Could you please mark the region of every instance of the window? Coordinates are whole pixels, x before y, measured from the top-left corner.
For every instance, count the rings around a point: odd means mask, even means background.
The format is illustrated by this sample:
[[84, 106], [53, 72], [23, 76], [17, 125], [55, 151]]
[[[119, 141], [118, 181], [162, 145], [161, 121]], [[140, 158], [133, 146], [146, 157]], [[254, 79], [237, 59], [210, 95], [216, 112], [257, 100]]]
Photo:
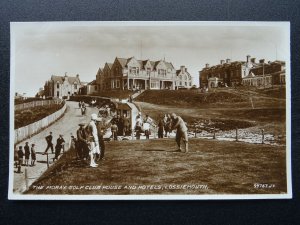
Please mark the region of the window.
[[59, 82], [57, 82], [57, 88], [59, 88]]
[[157, 81], [151, 81], [151, 88], [155, 89], [159, 89], [160, 85], [159, 87], [159, 82]]
[[147, 75], [150, 76], [151, 70], [151, 68], [147, 68], [146, 71]]
[[74, 83], [74, 89], [77, 89], [77, 83]]
[[158, 69], [158, 75], [162, 76], [166, 76], [166, 70], [162, 69]]
[[118, 80], [116, 80], [116, 88], [119, 88], [120, 86], [120, 81]]
[[185, 86], [187, 86], [187, 82], [185, 82]]
[[95, 87], [96, 92], [98, 88], [96, 84]]
[[139, 75], [139, 67], [130, 67], [129, 72], [130, 73], [134, 75]]
[[59, 91], [57, 91], [57, 97], [59, 97]]
[[192, 83], [190, 81], [189, 86], [192, 86]]

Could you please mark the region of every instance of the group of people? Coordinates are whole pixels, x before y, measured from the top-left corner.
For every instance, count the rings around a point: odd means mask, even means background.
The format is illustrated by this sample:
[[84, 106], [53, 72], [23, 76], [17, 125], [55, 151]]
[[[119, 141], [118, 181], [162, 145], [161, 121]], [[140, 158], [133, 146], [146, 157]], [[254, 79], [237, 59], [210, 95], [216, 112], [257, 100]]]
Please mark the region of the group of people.
[[126, 114], [125, 114], [122, 116], [121, 116], [118, 114], [114, 116], [111, 121], [112, 126], [111, 127], [112, 136], [113, 140], [117, 140], [117, 136], [126, 136], [131, 134], [130, 121]]
[[106, 125], [105, 121], [101, 118], [97, 116], [94, 112], [91, 116], [91, 121], [87, 125], [83, 123], [79, 123], [79, 128], [76, 132], [77, 138], [73, 134], [71, 137], [71, 148], [75, 149], [76, 155], [77, 160], [90, 160], [89, 165], [94, 168], [99, 165], [95, 162], [100, 160], [104, 160], [105, 146], [104, 139], [103, 137], [106, 131]]
[[[19, 146], [14, 155], [15, 159], [14, 158], [15, 163], [15, 167], [20, 169], [22, 165], [23, 166], [35, 166], [36, 157], [35, 144], [33, 143], [31, 144], [31, 148], [28, 142], [26, 142], [23, 149], [23, 146]], [[29, 160], [31, 156], [31, 161], [29, 165]]]
[[143, 120], [141, 113], [142, 112], [139, 112], [136, 118], [135, 130], [136, 134], [136, 139], [139, 140], [142, 132], [144, 132], [146, 139], [149, 139], [151, 132], [151, 126], [155, 127], [154, 126], [156, 125], [152, 122], [154, 121], [147, 115], [146, 116]]

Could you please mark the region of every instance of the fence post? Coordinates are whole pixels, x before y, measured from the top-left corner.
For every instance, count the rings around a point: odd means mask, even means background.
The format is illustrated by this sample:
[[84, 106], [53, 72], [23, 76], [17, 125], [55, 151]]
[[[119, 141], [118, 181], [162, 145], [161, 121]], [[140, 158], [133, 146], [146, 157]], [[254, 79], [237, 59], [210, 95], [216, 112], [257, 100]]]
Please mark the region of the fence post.
[[197, 130], [196, 125], [194, 125], [194, 129], [195, 135], [194, 135], [196, 139], [197, 135]]
[[48, 152], [46, 153], [47, 157], [47, 168], [49, 168], [49, 159]]
[[236, 141], [238, 141], [238, 128], [236, 126]]
[[27, 168], [25, 168], [25, 183], [26, 189], [27, 191], [29, 187], [28, 182], [28, 175]]
[[262, 135], [262, 144], [264, 144], [264, 129], [261, 129]]

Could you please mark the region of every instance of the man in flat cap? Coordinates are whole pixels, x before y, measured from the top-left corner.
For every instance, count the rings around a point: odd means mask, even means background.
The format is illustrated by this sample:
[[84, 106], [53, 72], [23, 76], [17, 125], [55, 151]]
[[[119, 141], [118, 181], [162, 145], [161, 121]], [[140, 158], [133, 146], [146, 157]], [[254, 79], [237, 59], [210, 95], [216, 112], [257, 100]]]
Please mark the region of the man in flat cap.
[[176, 134], [176, 141], [178, 146], [178, 150], [176, 150], [181, 152], [181, 139], [183, 140], [185, 147], [185, 151], [187, 154], [188, 150], [188, 139], [187, 130], [188, 130], [186, 125], [185, 124], [185, 123], [181, 117], [176, 115], [177, 114], [173, 113], [171, 114], [172, 124], [172, 130], [177, 129]]
[[76, 133], [77, 133], [77, 159], [82, 159], [87, 157], [87, 153], [86, 155], [87, 149], [87, 137], [85, 129], [84, 130], [85, 125], [84, 123], [80, 123], [79, 126], [79, 128]]
[[87, 139], [89, 143], [88, 146], [90, 150], [90, 167], [96, 167], [99, 165], [95, 163], [95, 155], [98, 154], [100, 155], [100, 148], [99, 144], [97, 128], [96, 123], [97, 121], [101, 121], [100, 117], [99, 119], [97, 115], [98, 114], [93, 113], [92, 115], [91, 113], [91, 120], [88, 126], [87, 132], [88, 130], [88, 135]]

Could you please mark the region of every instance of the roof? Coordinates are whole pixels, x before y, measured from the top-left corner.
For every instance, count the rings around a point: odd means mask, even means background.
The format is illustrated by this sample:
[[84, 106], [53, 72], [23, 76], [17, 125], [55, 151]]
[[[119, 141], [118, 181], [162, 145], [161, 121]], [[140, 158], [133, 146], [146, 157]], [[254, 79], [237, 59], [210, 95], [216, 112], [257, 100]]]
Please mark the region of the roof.
[[126, 67], [128, 60], [129, 59], [123, 58], [117, 58], [119, 57], [116, 58], [122, 67], [122, 68]]
[[107, 63], [108, 67], [111, 69], [113, 64], [114, 63]]
[[[152, 67], [155, 69], [159, 62], [160, 62], [163, 60], [155, 61], [151, 61], [148, 59], [144, 60], [137, 60], [137, 61], [140, 65], [141, 68], [145, 68], [145, 66], [147, 63], [149, 61]], [[116, 59], [120, 64], [122, 67], [123, 68], [127, 67], [128, 64], [130, 60], [134, 58], [134, 56], [127, 58], [116, 57]], [[170, 69], [174, 69], [174, 67], [172, 63], [170, 62], [162, 61], [164, 62], [167, 68]], [[110, 69], [111, 69], [112, 65], [111, 63], [107, 63]]]
[[94, 80], [90, 82], [89, 81], [88, 85], [96, 85], [96, 80]]
[[51, 78], [51, 80], [55, 82], [56, 84], [56, 82], [63, 83], [65, 80], [66, 78], [67, 80], [70, 84], [74, 84], [76, 81], [79, 85], [81, 83], [79, 77], [62, 76], [60, 76], [52, 75]]

